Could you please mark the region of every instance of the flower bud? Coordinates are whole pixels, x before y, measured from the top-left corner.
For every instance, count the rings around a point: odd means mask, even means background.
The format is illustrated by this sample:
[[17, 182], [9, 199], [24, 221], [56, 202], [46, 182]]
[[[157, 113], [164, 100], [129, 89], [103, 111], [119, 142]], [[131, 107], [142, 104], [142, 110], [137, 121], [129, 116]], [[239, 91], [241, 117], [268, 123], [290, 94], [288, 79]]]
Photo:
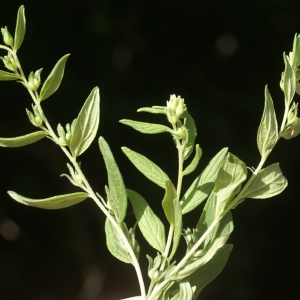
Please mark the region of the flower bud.
[[3, 28], [1, 28], [1, 32], [3, 36], [3, 40], [6, 45], [12, 47], [13, 45], [13, 39], [6, 26]]

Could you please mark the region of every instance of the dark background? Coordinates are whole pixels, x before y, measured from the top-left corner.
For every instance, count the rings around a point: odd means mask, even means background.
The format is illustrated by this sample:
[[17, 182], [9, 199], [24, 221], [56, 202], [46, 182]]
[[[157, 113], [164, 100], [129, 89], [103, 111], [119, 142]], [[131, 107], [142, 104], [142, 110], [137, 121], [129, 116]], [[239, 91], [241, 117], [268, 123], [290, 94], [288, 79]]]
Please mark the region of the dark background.
[[[76, 117], [84, 101], [94, 86], [100, 86], [101, 102], [101, 117], [99, 133], [109, 142], [124, 177], [126, 186], [140, 192], [161, 216], [161, 201], [164, 191], [143, 178], [121, 152], [120, 147], [125, 145], [151, 158], [175, 180], [177, 157], [171, 138], [166, 135], [144, 136], [119, 123], [118, 119], [125, 118], [166, 123], [165, 117], [146, 114], [136, 114], [136, 108], [164, 104], [171, 93], [183, 96], [198, 127], [197, 141], [204, 151], [198, 172], [222, 148], [226, 146], [250, 167], [258, 165], [259, 155], [256, 145], [256, 134], [263, 108], [264, 88], [268, 83], [280, 123], [283, 113], [283, 95], [278, 85], [283, 67], [282, 52], [291, 50], [294, 33], [300, 32], [299, 0], [207, 1], [143, 1], [83, 0], [77, 1], [25, 0], [21, 1], [0, 1], [0, 27], [7, 26], [13, 34], [18, 6], [24, 3], [27, 22], [26, 38], [18, 54], [26, 74], [43, 67], [42, 79], [45, 79], [58, 59], [68, 52], [72, 54], [67, 63], [64, 79], [59, 90], [43, 104], [44, 110], [54, 128], [60, 123], [64, 125]], [[23, 206], [10, 199], [6, 192], [10, 189], [28, 197], [41, 198], [76, 191], [66, 178], [59, 178], [60, 174], [67, 172], [65, 156], [47, 139], [33, 145], [15, 149], [0, 149], [0, 168], [1, 172], [0, 201], [0, 299], [61, 300], [69, 299], [86, 300], [100, 299], [114, 300], [139, 294], [139, 290], [133, 268], [118, 261], [109, 254], [105, 244], [104, 216], [91, 200], [63, 210], [49, 211]], [[283, 172], [289, 182], [287, 190], [275, 198], [263, 200], [247, 200], [233, 212], [235, 229], [229, 240], [235, 245], [228, 263], [220, 276], [202, 292], [201, 300], [297, 299], [300, 265], [298, 240], [299, 236], [299, 138], [288, 141], [281, 140], [267, 163], [280, 161]], [[24, 111], [31, 106], [30, 97], [22, 86], [13, 82], [0, 82], [0, 137], [18, 136], [34, 131]], [[104, 166], [96, 141], [81, 157], [82, 167], [94, 188], [102, 194], [107, 179]], [[184, 219], [185, 227], [195, 226], [201, 212], [200, 209]], [[155, 252], [142, 243], [141, 261], [144, 271], [147, 265], [145, 257], [146, 252], [154, 256]], [[184, 190], [191, 183], [195, 175], [189, 175]], [[133, 223], [133, 217], [128, 215], [128, 222]]]

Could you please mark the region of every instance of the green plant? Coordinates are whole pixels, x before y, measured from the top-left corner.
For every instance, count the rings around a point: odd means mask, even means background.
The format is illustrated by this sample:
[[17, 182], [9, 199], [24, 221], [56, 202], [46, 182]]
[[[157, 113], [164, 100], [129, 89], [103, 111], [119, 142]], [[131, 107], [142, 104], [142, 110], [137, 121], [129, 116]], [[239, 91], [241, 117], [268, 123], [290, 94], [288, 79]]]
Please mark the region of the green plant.
[[[37, 200], [24, 197], [12, 191], [7, 192], [13, 199], [23, 204], [46, 209], [55, 209], [64, 208], [78, 203], [91, 197], [106, 216], [105, 232], [108, 249], [118, 260], [134, 265], [141, 290], [141, 297], [148, 300], [163, 299], [196, 299], [204, 287], [221, 272], [233, 247], [227, 241], [233, 229], [233, 223], [230, 211], [247, 198], [262, 199], [274, 196], [282, 192], [287, 185], [287, 181], [282, 174], [278, 163], [263, 167], [269, 155], [280, 138], [290, 139], [296, 137], [300, 132], [300, 123], [297, 115], [299, 106], [293, 100], [295, 93], [299, 93], [300, 36], [295, 35], [292, 53], [284, 56], [285, 69], [281, 76], [280, 86], [284, 94], [284, 111], [282, 123], [278, 126], [271, 96], [266, 86], [264, 110], [257, 134], [257, 143], [261, 159], [256, 169], [247, 168], [244, 162], [224, 148], [215, 155], [205, 169], [196, 175], [193, 183], [186, 191], [182, 191], [183, 177], [195, 172], [202, 155], [202, 149], [195, 143], [197, 132], [194, 121], [181, 97], [172, 95], [166, 106], [157, 106], [141, 108], [137, 111], [164, 115], [171, 126], [127, 120], [119, 121], [145, 134], [169, 133], [172, 137], [178, 153], [178, 165], [177, 184], [173, 183], [162, 169], [146, 157], [126, 147], [121, 147], [124, 153], [138, 170], [151, 181], [164, 189], [165, 195], [161, 203], [167, 222], [161, 221], [144, 198], [135, 191], [126, 189], [123, 179], [109, 146], [102, 136], [98, 141], [107, 171], [108, 183], [105, 187], [106, 195], [102, 196], [94, 191], [81, 169], [78, 158], [91, 144], [97, 133], [100, 116], [100, 98], [97, 86], [91, 91], [76, 119], [65, 126], [58, 124], [56, 131], [50, 125], [42, 108], [42, 102], [51, 96], [61, 84], [68, 55], [61, 57], [43, 84], [41, 80], [42, 69], [32, 72], [26, 78], [17, 55], [25, 34], [25, 20], [24, 7], [20, 6], [18, 13], [15, 33], [13, 38], [6, 27], [1, 29], [5, 45], [0, 45], [0, 49], [7, 51], [7, 55], [1, 58], [7, 71], [0, 70], [0, 80], [14, 80], [22, 83], [29, 93], [33, 101], [32, 110], [26, 110], [29, 120], [38, 130], [20, 137], [8, 138], [0, 138], [0, 145], [4, 147], [21, 147], [35, 142], [46, 137], [59, 146], [68, 158], [67, 168], [70, 174], [64, 174], [72, 184], [80, 188], [80, 192]], [[149, 261], [148, 274], [151, 281], [147, 292], [139, 262], [139, 245], [135, 238], [137, 226], [151, 247], [158, 253], [155, 258], [147, 256]], [[184, 215], [197, 208], [206, 201], [198, 222], [193, 229], [183, 229]], [[129, 229], [125, 222], [128, 198], [133, 208], [137, 223]], [[179, 261], [173, 260], [182, 235], [186, 242], [186, 253]], [[168, 234], [166, 234], [165, 222], [168, 224]]]

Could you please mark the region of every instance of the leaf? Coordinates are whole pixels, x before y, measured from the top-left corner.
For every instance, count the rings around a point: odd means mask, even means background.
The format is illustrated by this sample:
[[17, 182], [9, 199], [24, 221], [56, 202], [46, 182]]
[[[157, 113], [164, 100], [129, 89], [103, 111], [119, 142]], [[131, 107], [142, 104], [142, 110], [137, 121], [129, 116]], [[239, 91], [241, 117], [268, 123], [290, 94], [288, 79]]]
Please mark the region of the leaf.
[[166, 114], [166, 107], [158, 106], [152, 106], [154, 107], [149, 108], [151, 107], [146, 107], [138, 109], [137, 112], [146, 112], [156, 114]]
[[228, 153], [220, 169], [215, 182], [214, 190], [213, 190], [216, 195], [216, 216], [220, 216], [226, 208], [227, 206], [237, 193], [238, 193], [242, 183], [246, 179], [247, 173], [247, 169], [245, 163], [238, 158], [234, 154]]
[[209, 261], [204, 265], [189, 276], [188, 280], [191, 286], [196, 287], [193, 295], [193, 299], [197, 299], [198, 296], [204, 288], [207, 285], [217, 277], [221, 272], [225, 266], [228, 260], [228, 258], [232, 250], [233, 246], [231, 244], [227, 244], [220, 248], [215, 254], [210, 261]]
[[125, 119], [118, 121], [121, 123], [129, 126], [142, 133], [147, 134], [156, 134], [170, 131], [170, 128], [166, 126], [158, 124], [154, 124], [145, 122], [141, 122], [130, 120]]
[[284, 71], [282, 81], [283, 79], [283, 89], [285, 96], [285, 102], [286, 106], [289, 106], [293, 99], [295, 93], [296, 87], [296, 79], [293, 71], [287, 56], [286, 56], [284, 52], [283, 58], [284, 56], [285, 69]]
[[162, 204], [164, 211], [166, 217], [171, 226], [175, 224], [175, 216], [173, 200], [177, 198], [177, 193], [175, 188], [171, 181], [169, 179], [165, 181], [165, 194], [163, 199]]
[[186, 150], [184, 154], [184, 158], [185, 160], [189, 157], [193, 150], [194, 146], [194, 142], [197, 135], [197, 129], [194, 121], [191, 115], [186, 111], [185, 113], [184, 126], [186, 127], [188, 135], [187, 137], [186, 144]]
[[119, 215], [115, 216], [118, 223], [121, 224], [126, 216], [127, 204], [127, 195], [123, 179], [119, 169], [111, 151], [109, 146], [102, 136], [99, 139], [99, 144], [100, 150], [104, 159], [105, 164], [108, 176], [108, 183], [110, 194], [110, 199], [114, 204], [116, 210], [117, 210], [118, 214]]
[[172, 250], [170, 255], [170, 259], [174, 256], [178, 247], [182, 233], [183, 222], [182, 221], [182, 213], [179, 201], [177, 197], [173, 200], [174, 219], [175, 220], [174, 229], [173, 239]]
[[154, 163], [150, 160], [144, 156], [126, 147], [121, 147], [121, 148], [124, 153], [136, 168], [150, 180], [158, 185], [163, 188], [165, 188], [165, 181], [169, 179], [167, 175]]
[[220, 151], [213, 157], [204, 170], [194, 181], [183, 197], [180, 203], [182, 210], [182, 214], [185, 214], [191, 211], [203, 202], [208, 196], [211, 192], [213, 188], [215, 180], [220, 168], [223, 161], [227, 153], [228, 148], [224, 148]]
[[70, 54], [66, 54], [68, 55], [63, 56], [56, 64], [42, 86], [39, 97], [39, 101], [41, 101], [46, 99], [52, 95], [58, 88], [59, 87], [63, 77], [66, 62]]
[[88, 197], [89, 197], [89, 194], [84, 192], [78, 192], [70, 194], [60, 195], [42, 199], [32, 199], [24, 197], [12, 191], [8, 191], [9, 196], [18, 202], [22, 204], [39, 208], [48, 209], [59, 209], [68, 207], [74, 205], [83, 201]]
[[157, 217], [143, 197], [134, 191], [127, 189], [127, 194], [133, 208], [135, 216], [137, 220], [139, 228], [141, 231], [144, 237], [151, 246], [162, 253], [163, 253], [166, 245], [165, 236], [165, 229], [163, 224], [158, 217]]
[[[114, 227], [111, 222], [108, 218], [106, 218], [105, 225], [106, 241], [108, 249], [111, 253], [114, 256], [118, 259], [126, 263], [132, 263], [132, 260], [129, 253], [128, 252], [124, 243], [117, 231]], [[123, 231], [127, 237], [128, 233], [129, 232], [124, 232], [124, 225], [123, 227]]]
[[8, 147], [13, 148], [25, 146], [33, 143], [38, 141], [48, 135], [49, 135], [49, 132], [45, 131], [37, 131], [32, 133], [17, 137], [7, 138], [0, 138], [0, 146], [4, 147]]
[[21, 76], [20, 76], [16, 74], [0, 70], [0, 81], [8, 81], [21, 79]]
[[200, 145], [196, 144], [195, 149], [195, 155], [192, 161], [185, 169], [182, 173], [183, 177], [185, 175], [187, 175], [194, 171], [198, 165], [200, 160], [202, 156], [202, 149], [198, 146]]
[[257, 138], [257, 143], [259, 151], [262, 157], [265, 158], [267, 157], [269, 153], [275, 145], [278, 140], [278, 127], [274, 108], [272, 99], [267, 87], [266, 85], [265, 90], [265, 100], [264, 109], [261, 121], [258, 129]]
[[18, 11], [15, 31], [14, 42], [14, 46], [13, 46], [15, 53], [19, 49], [24, 39], [26, 28], [25, 9], [23, 5], [21, 6], [20, 7]]
[[246, 193], [242, 196], [246, 198], [260, 199], [264, 199], [272, 197], [282, 192], [286, 187], [288, 183], [286, 179], [283, 175], [280, 169], [279, 163], [275, 163], [263, 169], [257, 174], [255, 178], [246, 191]]
[[295, 125], [291, 126], [290, 126], [284, 131], [283, 132], [280, 136], [287, 140], [297, 137], [300, 133], [300, 120], [298, 120], [298, 121]]
[[90, 145], [96, 136], [99, 125], [100, 113], [100, 99], [99, 90], [97, 86], [91, 92], [84, 104], [75, 122], [73, 131], [71, 135], [70, 146], [69, 146], [72, 153], [73, 157], [76, 157], [82, 154]]

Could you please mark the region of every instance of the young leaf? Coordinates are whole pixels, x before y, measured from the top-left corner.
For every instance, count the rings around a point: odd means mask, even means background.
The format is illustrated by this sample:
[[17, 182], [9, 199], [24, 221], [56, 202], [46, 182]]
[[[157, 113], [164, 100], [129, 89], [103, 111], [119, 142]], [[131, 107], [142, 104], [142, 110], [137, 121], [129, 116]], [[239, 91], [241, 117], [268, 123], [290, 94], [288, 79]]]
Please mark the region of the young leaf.
[[197, 129], [194, 121], [191, 115], [186, 111], [185, 114], [184, 124], [187, 130], [188, 135], [187, 138], [186, 145], [186, 149], [187, 149], [184, 154], [184, 158], [185, 160], [189, 157], [193, 150], [194, 146], [194, 142], [197, 135]]
[[137, 193], [131, 190], [127, 189], [127, 194], [133, 208], [136, 219], [137, 219], [138, 225], [144, 237], [151, 246], [162, 253], [163, 253], [166, 245], [165, 236], [165, 229], [163, 224], [158, 217], [157, 217], [143, 197]]
[[100, 150], [104, 159], [105, 164], [108, 176], [108, 182], [110, 197], [110, 201], [112, 201], [118, 214], [119, 215], [115, 216], [118, 223], [121, 224], [126, 216], [127, 204], [127, 195], [123, 179], [119, 169], [114, 158], [109, 146], [102, 136], [99, 139], [99, 144]]
[[288, 140], [296, 137], [300, 134], [300, 122], [298, 119], [298, 121], [295, 125], [291, 126], [282, 132], [281, 137], [283, 137], [283, 138]]
[[149, 108], [151, 107], [146, 107], [138, 109], [137, 112], [146, 112], [156, 114], [166, 114], [166, 107], [158, 106], [152, 106], [154, 107]]
[[165, 188], [165, 181], [169, 179], [167, 175], [154, 163], [150, 160], [144, 156], [126, 147], [122, 147], [121, 149], [128, 158], [136, 168], [150, 180], [158, 185], [163, 188]]
[[20, 7], [18, 11], [15, 31], [14, 42], [14, 46], [13, 46], [15, 53], [19, 49], [24, 39], [26, 28], [25, 9], [23, 5], [21, 6]]
[[242, 183], [246, 178], [247, 174], [247, 169], [245, 163], [241, 161], [238, 157], [230, 153], [228, 153], [220, 169], [215, 182], [214, 190], [213, 190], [216, 195], [216, 216], [220, 216], [228, 204], [239, 191], [240, 187]]
[[0, 81], [8, 81], [17, 80], [21, 79], [21, 76], [17, 75], [17, 74], [4, 71], [0, 70]]
[[247, 198], [260, 199], [264, 199], [272, 197], [280, 193], [285, 189], [287, 185], [287, 181], [280, 170], [279, 163], [275, 163], [261, 170], [257, 175], [254, 180], [248, 188], [243, 196], [243, 197]]
[[47, 78], [42, 87], [40, 92], [39, 99], [41, 101], [46, 99], [52, 95], [58, 88], [59, 87], [62, 80], [64, 74], [64, 70], [66, 62], [70, 54], [66, 54], [68, 55], [63, 56], [56, 64]]
[[[132, 263], [132, 260], [120, 236], [108, 218], [106, 218], [105, 224], [105, 228], [106, 240], [107, 246], [112, 255], [116, 257], [118, 259], [126, 263]], [[128, 232], [126, 232], [126, 230], [123, 225], [122, 227], [123, 231], [124, 232], [126, 236], [128, 236]]]
[[175, 221], [174, 228], [173, 241], [171, 254], [169, 255], [170, 259], [174, 256], [178, 247], [182, 233], [182, 229], [183, 225], [182, 220], [182, 213], [179, 201], [177, 197], [173, 200], [174, 219]]
[[183, 177], [185, 175], [187, 175], [194, 171], [198, 165], [200, 160], [202, 156], [202, 149], [198, 146], [200, 145], [196, 144], [195, 149], [195, 155], [192, 161], [185, 169], [182, 173]]
[[156, 134], [170, 131], [170, 128], [166, 126], [158, 124], [147, 123], [145, 122], [141, 122], [130, 120], [125, 119], [118, 121], [121, 123], [129, 126], [142, 133], [147, 134]]
[[257, 143], [259, 151], [262, 157], [265, 158], [269, 153], [275, 145], [278, 140], [278, 127], [274, 108], [272, 99], [267, 87], [266, 85], [265, 90], [265, 100], [264, 109], [261, 121], [258, 129], [257, 136]]
[[194, 181], [190, 187], [185, 194], [180, 202], [182, 209], [182, 214], [185, 214], [191, 211], [203, 202], [208, 196], [211, 192], [213, 188], [215, 180], [220, 168], [223, 161], [227, 153], [228, 148], [224, 148], [216, 154], [212, 159], [204, 170]]
[[213, 257], [213, 258], [204, 265], [189, 276], [188, 280], [191, 286], [196, 287], [193, 295], [193, 299], [197, 299], [198, 296], [204, 288], [207, 285], [219, 275], [225, 266], [228, 260], [228, 258], [232, 250], [233, 245], [227, 244], [220, 248]]
[[74, 205], [83, 201], [90, 195], [84, 192], [78, 192], [70, 194], [55, 196], [49, 198], [39, 199], [32, 199], [24, 197], [12, 191], [8, 191], [9, 196], [18, 202], [22, 204], [39, 208], [48, 209], [59, 209], [68, 207]]
[[72, 153], [73, 157], [76, 157], [80, 155], [89, 147], [96, 135], [99, 126], [100, 112], [100, 99], [99, 90], [96, 86], [91, 92], [84, 104], [75, 122], [74, 128], [72, 133], [69, 147]]
[[49, 132], [45, 131], [37, 131], [32, 133], [17, 137], [9, 138], [0, 138], [0, 146], [4, 147], [8, 147], [12, 148], [25, 146], [33, 143], [43, 138], [49, 134]]
[[171, 181], [169, 179], [165, 181], [165, 194], [163, 199], [162, 204], [164, 211], [166, 217], [171, 226], [175, 224], [175, 216], [173, 200], [177, 198], [177, 193], [175, 188]]
[[283, 89], [285, 96], [285, 102], [286, 106], [289, 106], [293, 99], [295, 93], [296, 87], [296, 79], [293, 71], [287, 56], [286, 56], [284, 52], [284, 57], [285, 69], [284, 71], [282, 81], [283, 79]]

